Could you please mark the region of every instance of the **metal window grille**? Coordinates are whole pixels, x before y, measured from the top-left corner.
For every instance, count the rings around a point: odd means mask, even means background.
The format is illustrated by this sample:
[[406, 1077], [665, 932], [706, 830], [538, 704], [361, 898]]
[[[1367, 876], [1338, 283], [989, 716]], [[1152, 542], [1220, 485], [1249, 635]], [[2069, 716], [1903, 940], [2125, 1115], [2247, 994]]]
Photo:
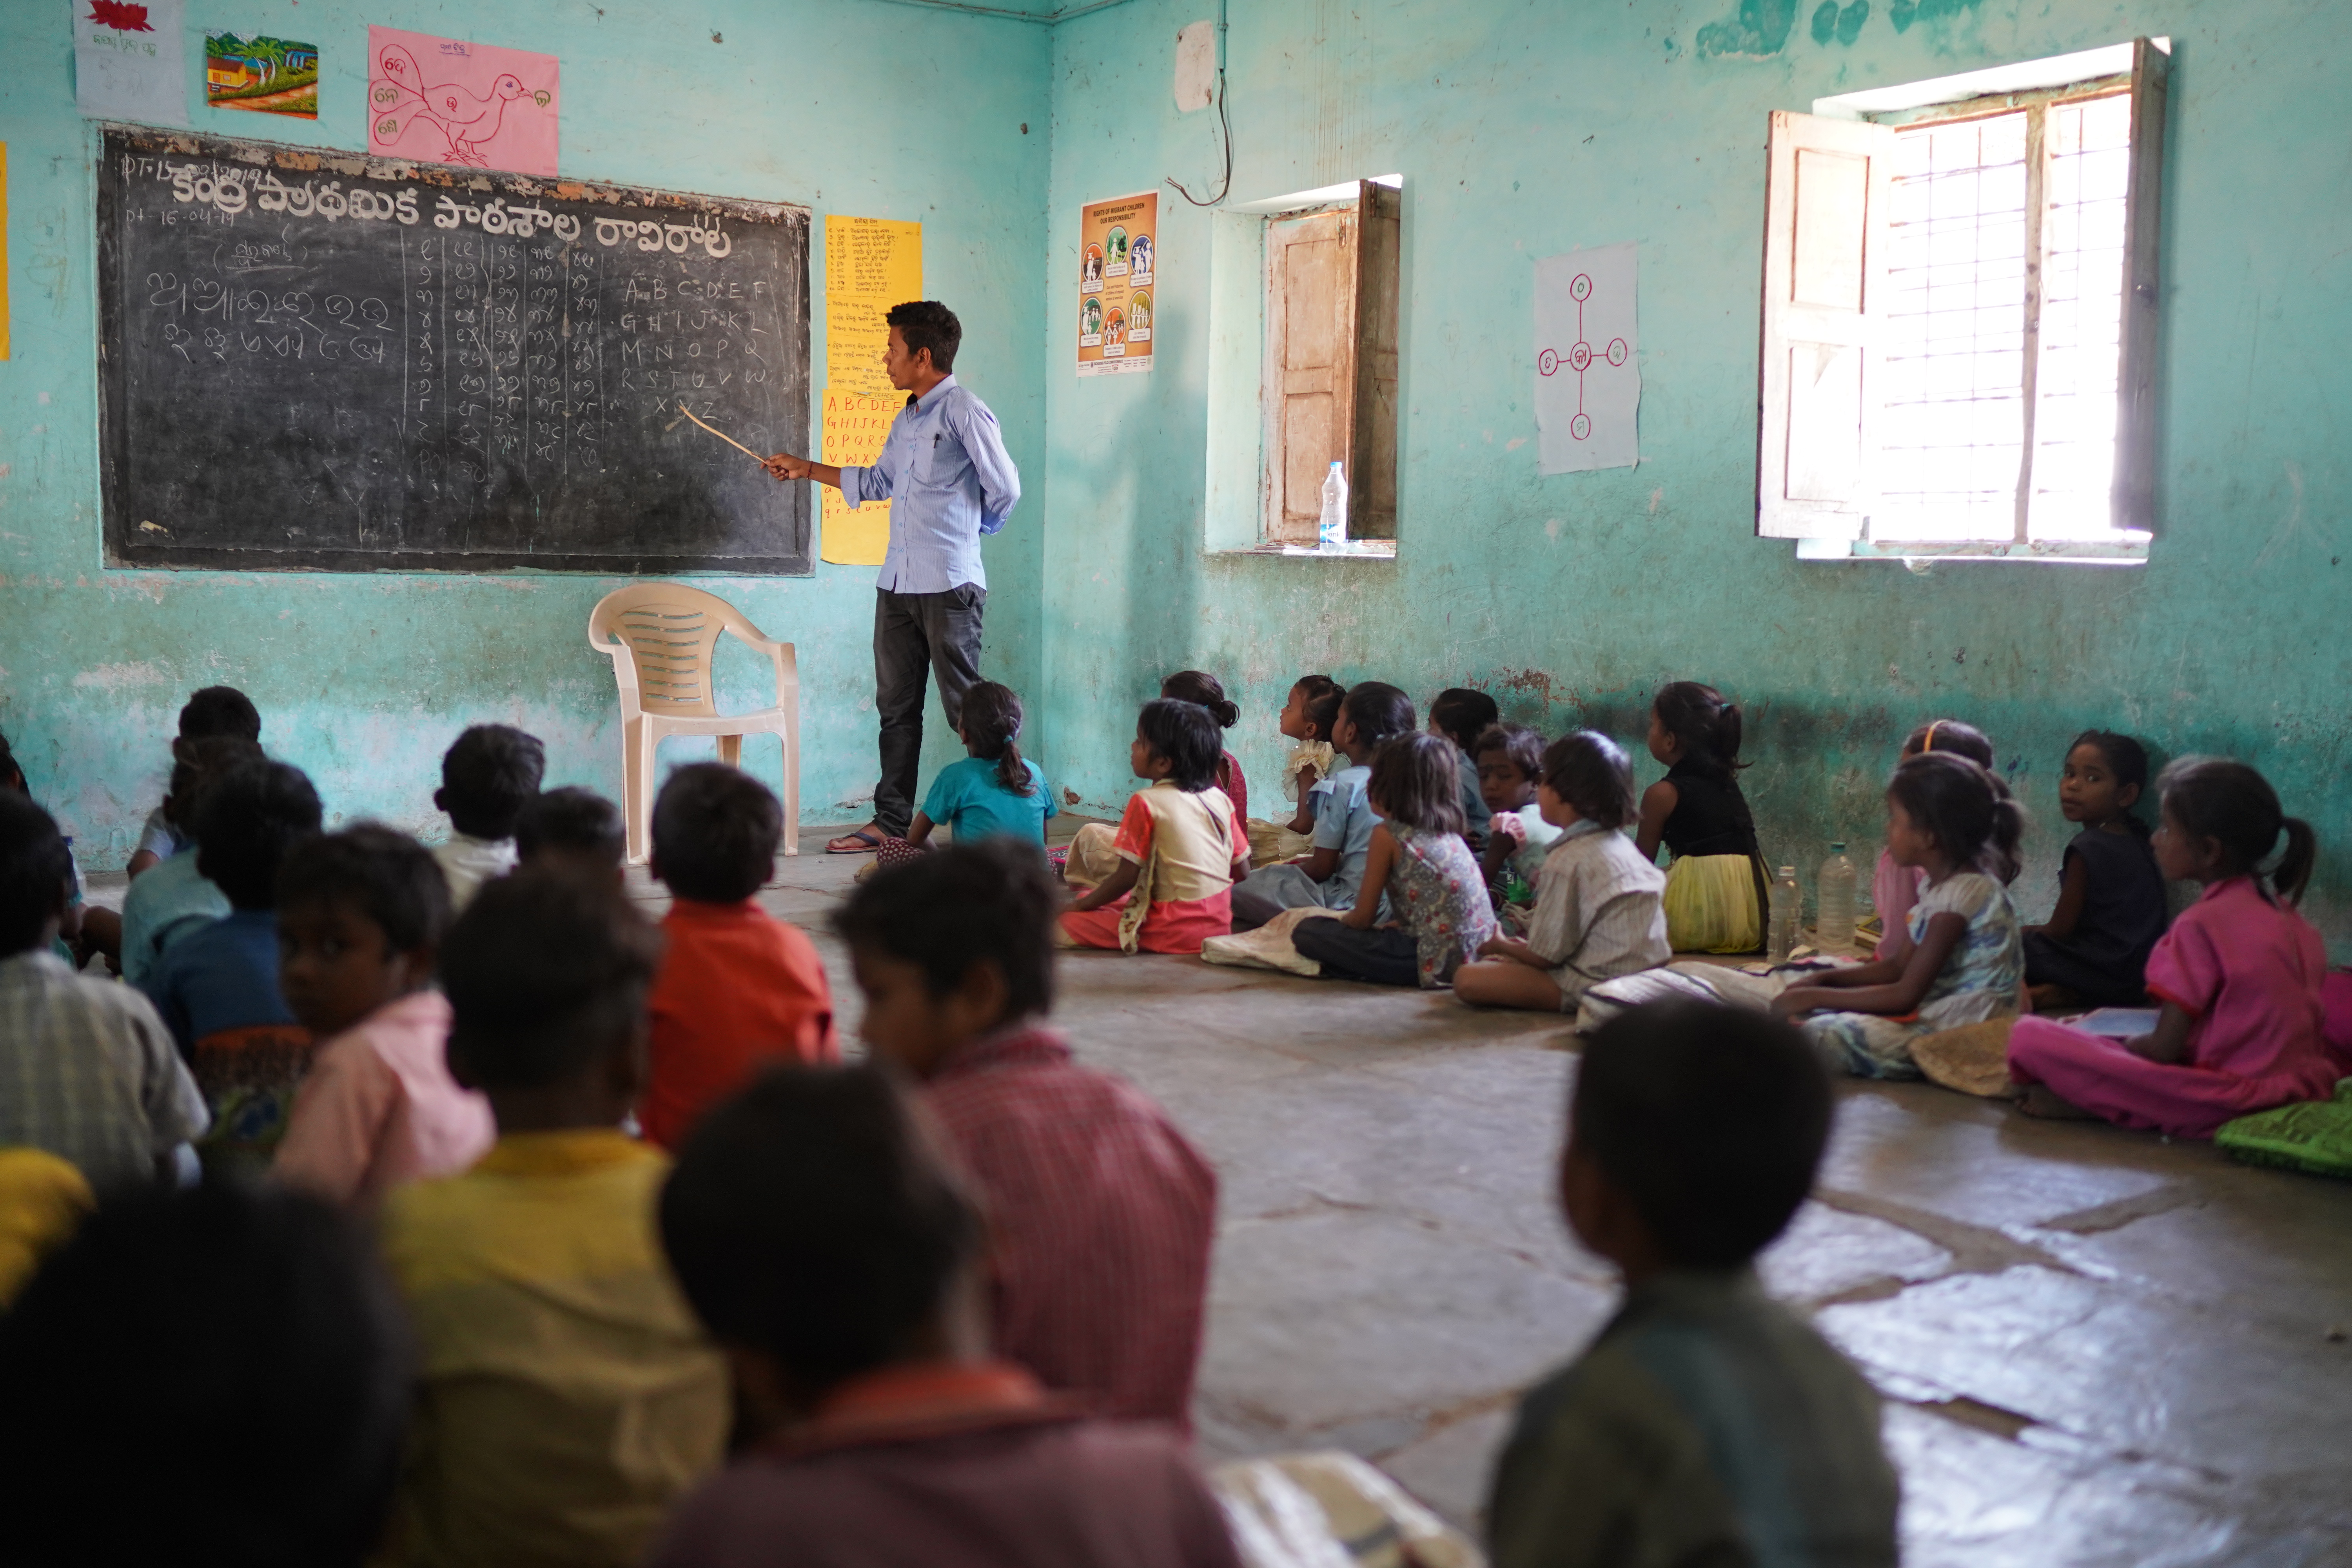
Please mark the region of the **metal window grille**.
[[1899, 128], [1891, 199], [1885, 318], [1879, 354], [1881, 475], [1870, 530], [1873, 540], [1930, 542], [2097, 539], [2110, 536], [2130, 116], [2127, 95], [2029, 104], [2006, 111]]

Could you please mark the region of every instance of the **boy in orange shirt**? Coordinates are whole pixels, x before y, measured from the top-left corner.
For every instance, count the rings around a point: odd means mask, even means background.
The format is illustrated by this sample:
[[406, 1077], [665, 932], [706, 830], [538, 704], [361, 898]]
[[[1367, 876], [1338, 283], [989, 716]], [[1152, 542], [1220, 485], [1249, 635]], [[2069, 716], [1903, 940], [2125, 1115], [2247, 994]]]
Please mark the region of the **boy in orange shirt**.
[[771, 876], [782, 830], [782, 807], [773, 793], [730, 765], [707, 762], [677, 769], [660, 792], [652, 816], [652, 874], [669, 888], [675, 903], [661, 925], [668, 944], [651, 999], [651, 1068], [637, 1110], [644, 1137], [663, 1148], [675, 1148], [698, 1114], [772, 1062], [830, 1063], [839, 1059], [829, 985], [815, 947], [801, 931], [769, 915], [753, 899]]

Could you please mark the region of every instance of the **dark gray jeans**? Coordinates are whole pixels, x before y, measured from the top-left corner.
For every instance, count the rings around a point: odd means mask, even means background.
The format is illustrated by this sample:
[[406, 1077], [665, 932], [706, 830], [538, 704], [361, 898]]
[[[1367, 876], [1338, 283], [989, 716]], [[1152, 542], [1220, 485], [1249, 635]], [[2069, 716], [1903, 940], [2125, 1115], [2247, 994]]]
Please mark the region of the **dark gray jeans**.
[[1292, 931], [1293, 944], [1298, 952], [1321, 963], [1327, 974], [1374, 984], [1413, 986], [1419, 985], [1418, 944], [1413, 934], [1391, 926], [1358, 931], [1335, 919], [1316, 918], [1301, 921]]
[[959, 722], [964, 693], [977, 681], [986, 590], [966, 584], [943, 593], [905, 595], [878, 589], [874, 636], [876, 704], [879, 720], [880, 777], [876, 792], [875, 820], [887, 834], [902, 837], [907, 831], [917, 802], [927, 674], [936, 673], [942, 706], [951, 727]]

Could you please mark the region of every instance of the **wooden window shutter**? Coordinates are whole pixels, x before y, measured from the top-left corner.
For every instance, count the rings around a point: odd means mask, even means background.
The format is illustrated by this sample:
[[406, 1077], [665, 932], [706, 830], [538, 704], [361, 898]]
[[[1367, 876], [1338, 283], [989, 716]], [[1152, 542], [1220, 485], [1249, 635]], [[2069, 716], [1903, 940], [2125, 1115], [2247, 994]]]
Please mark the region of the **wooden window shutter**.
[[1769, 121], [1761, 338], [1757, 532], [1773, 538], [1859, 539], [1868, 520], [1874, 462], [1874, 326], [1885, 272], [1888, 197], [1894, 165], [1895, 133], [1884, 126], [1775, 111]]
[[1356, 210], [1342, 209], [1275, 220], [1268, 225], [1265, 404], [1265, 538], [1270, 542], [1311, 544], [1317, 540], [1323, 485], [1330, 461], [1342, 461], [1355, 474], [1356, 330], [1359, 223]]
[[1360, 183], [1360, 240], [1357, 249], [1357, 342], [1353, 458], [1347, 470], [1351, 490], [1349, 531], [1351, 538], [1391, 539], [1396, 538], [1399, 298], [1401, 265], [1401, 191], [1366, 180]]
[[2160, 195], [2168, 87], [2168, 55], [2144, 37], [2135, 40], [2131, 90], [2131, 152], [2126, 210], [2126, 243], [2118, 376], [2117, 425], [2112, 525], [2120, 529], [2153, 529], [2156, 464], [2158, 342], [2161, 297], [2159, 283]]

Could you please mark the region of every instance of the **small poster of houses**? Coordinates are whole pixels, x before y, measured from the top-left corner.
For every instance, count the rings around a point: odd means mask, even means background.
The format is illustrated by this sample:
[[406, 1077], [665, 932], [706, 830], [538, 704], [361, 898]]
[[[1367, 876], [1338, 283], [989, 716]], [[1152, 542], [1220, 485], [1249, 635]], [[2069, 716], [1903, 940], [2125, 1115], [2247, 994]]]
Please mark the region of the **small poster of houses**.
[[247, 37], [223, 31], [205, 35], [205, 94], [208, 106], [268, 112], [316, 120], [320, 55], [318, 46], [264, 36]]

